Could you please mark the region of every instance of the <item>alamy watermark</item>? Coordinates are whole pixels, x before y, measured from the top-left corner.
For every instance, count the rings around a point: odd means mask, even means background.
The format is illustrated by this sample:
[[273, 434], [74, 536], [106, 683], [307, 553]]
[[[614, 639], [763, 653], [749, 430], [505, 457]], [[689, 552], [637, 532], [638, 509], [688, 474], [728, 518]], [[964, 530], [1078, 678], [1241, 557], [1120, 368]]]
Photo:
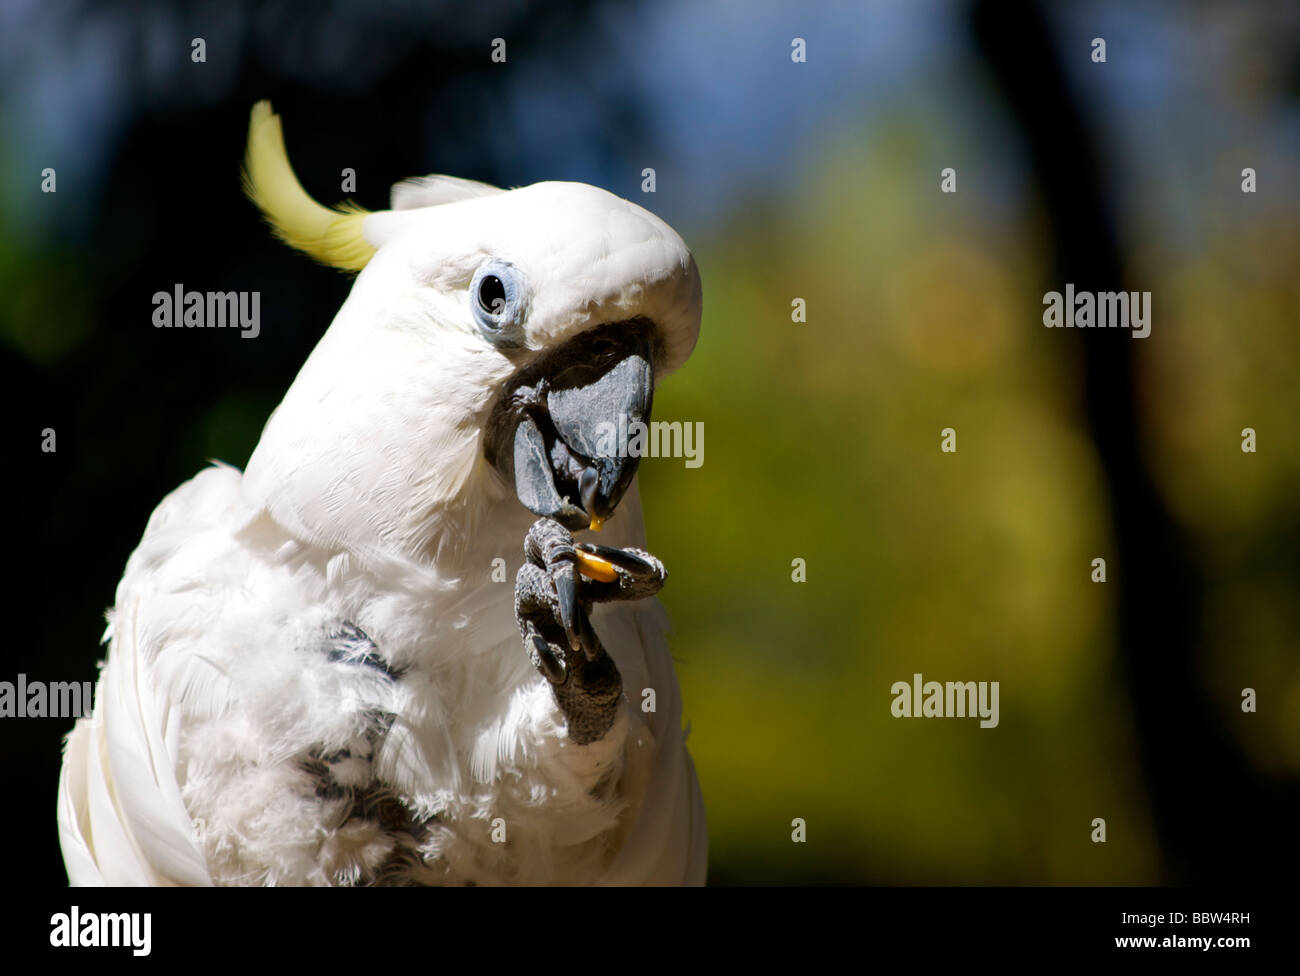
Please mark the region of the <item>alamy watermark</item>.
[[155, 328], [237, 328], [241, 330], [241, 338], [256, 338], [260, 332], [260, 292], [211, 292], [185, 291], [184, 286], [178, 282], [171, 292], [159, 291], [152, 296], [153, 309], [152, 321]]
[[1064, 295], [1056, 291], [1046, 292], [1043, 297], [1044, 311], [1042, 319], [1045, 326], [1051, 328], [1129, 328], [1133, 338], [1146, 338], [1151, 332], [1151, 292], [1075, 292], [1073, 283], [1066, 283]]
[[923, 681], [923, 675], [915, 672], [911, 682], [897, 681], [891, 687], [891, 693], [894, 697], [890, 712], [897, 718], [945, 718], [980, 717], [980, 728], [996, 728], [999, 722], [999, 682], [976, 681], [954, 682]]
[[15, 682], [0, 681], [0, 718], [56, 718], [69, 719], [87, 717], [93, 708], [94, 681], [72, 682], [62, 682], [28, 681], [25, 673], [19, 673]]
[[50, 945], [54, 947], [80, 948], [85, 947], [129, 947], [135, 957], [151, 955], [151, 913], [105, 913], [81, 912], [78, 905], [73, 905], [68, 913], [56, 913], [50, 917]]
[[617, 424], [605, 420], [596, 426], [596, 454], [601, 457], [622, 457], [685, 458], [685, 468], [700, 468], [703, 463], [703, 422], [653, 421], [648, 424], [638, 420], [628, 421], [626, 415], [620, 414]]

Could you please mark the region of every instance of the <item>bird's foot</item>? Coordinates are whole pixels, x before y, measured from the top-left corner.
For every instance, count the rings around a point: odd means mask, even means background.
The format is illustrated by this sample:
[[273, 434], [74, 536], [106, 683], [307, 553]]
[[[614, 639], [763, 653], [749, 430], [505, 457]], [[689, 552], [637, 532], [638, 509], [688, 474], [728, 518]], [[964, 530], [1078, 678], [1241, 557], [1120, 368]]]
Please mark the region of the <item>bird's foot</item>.
[[538, 670], [549, 680], [557, 703], [568, 719], [569, 737], [581, 745], [602, 739], [615, 722], [622, 692], [621, 675], [589, 622], [593, 603], [641, 598], [659, 591], [667, 576], [661, 561], [640, 550], [575, 543], [571, 533], [556, 520], [544, 518], [534, 522], [525, 539], [525, 562], [516, 577], [515, 610], [525, 648]]

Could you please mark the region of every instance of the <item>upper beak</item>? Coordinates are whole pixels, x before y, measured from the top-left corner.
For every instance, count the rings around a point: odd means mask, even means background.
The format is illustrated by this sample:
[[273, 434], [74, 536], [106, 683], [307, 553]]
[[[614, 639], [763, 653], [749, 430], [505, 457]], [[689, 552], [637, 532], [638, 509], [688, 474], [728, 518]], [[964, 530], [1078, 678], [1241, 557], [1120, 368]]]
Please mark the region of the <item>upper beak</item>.
[[640, 458], [629, 455], [626, 443], [634, 423], [649, 424], [653, 392], [653, 328], [649, 322], [637, 320], [601, 326], [583, 333], [514, 375], [495, 405], [488, 427], [487, 457], [513, 485], [521, 504], [539, 516], [554, 518], [572, 531], [589, 527], [597, 529], [613, 513], [635, 475]]

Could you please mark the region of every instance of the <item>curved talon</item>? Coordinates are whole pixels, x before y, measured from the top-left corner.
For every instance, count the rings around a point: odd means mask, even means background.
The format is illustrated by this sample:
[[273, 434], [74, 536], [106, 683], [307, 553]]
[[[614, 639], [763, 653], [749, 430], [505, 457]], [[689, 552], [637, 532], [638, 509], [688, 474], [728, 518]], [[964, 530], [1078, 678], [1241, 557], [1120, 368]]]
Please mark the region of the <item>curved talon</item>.
[[596, 635], [588, 617], [584, 614], [581, 619], [579, 636], [582, 650], [588, 661], [594, 661], [604, 650]]
[[578, 617], [576, 575], [574, 565], [571, 563], [552, 570], [552, 576], [555, 584], [560, 620], [572, 650], [578, 650], [580, 645], [575, 623]]
[[562, 684], [566, 673], [566, 666], [562, 659], [554, 654], [549, 644], [538, 634], [533, 634], [531, 638], [542, 673], [553, 684]]
[[653, 595], [662, 586], [667, 574], [659, 560], [639, 549], [629, 550], [574, 542], [571, 531], [553, 519], [540, 519], [532, 525], [524, 541], [525, 561], [516, 575], [515, 613], [526, 650], [536, 668], [551, 685], [553, 697], [566, 718], [569, 738], [580, 746], [600, 740], [614, 724], [622, 698], [622, 679], [617, 666], [604, 647], [589, 617], [595, 604], [616, 600], [635, 600]]

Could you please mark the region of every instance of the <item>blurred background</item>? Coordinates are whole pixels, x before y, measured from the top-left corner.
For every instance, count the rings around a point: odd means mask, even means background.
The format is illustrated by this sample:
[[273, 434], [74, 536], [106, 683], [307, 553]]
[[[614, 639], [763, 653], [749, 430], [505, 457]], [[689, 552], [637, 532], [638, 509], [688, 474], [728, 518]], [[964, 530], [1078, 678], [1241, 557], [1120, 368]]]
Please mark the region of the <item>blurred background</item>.
[[[714, 883], [1160, 883], [1294, 872], [1300, 760], [1300, 7], [1290, 2], [692, 2], [208, 3], [5, 0], [0, 15], [0, 364], [9, 450], [8, 645], [0, 678], [93, 679], [105, 609], [153, 506], [212, 457], [243, 466], [267, 417], [347, 293], [350, 280], [276, 244], [238, 189], [248, 108], [268, 96], [284, 119], [290, 156], [311, 195], [336, 202], [342, 168], [356, 169], [358, 203], [380, 209], [396, 179], [438, 171], [513, 186], [549, 179], [590, 181], [656, 211], [694, 247], [705, 285], [704, 329], [694, 359], [656, 394], [656, 419], [704, 422], [704, 466], [651, 458], [640, 467], [650, 545], [672, 571], [664, 597], [709, 820]], [[0, 807], [15, 875], [63, 884], [53, 807], [64, 719], [0, 719]], [[195, 290], [261, 290], [261, 335], [153, 329], [151, 295], [178, 283]], [[1069, 281], [1078, 289], [1151, 291], [1152, 334], [1044, 329], [1042, 295]], [[1000, 681], [1000, 724], [893, 719], [890, 686], [919, 672], [932, 679]], [[957, 454], [939, 452], [943, 427], [957, 430]], [[944, 167], [956, 169], [957, 193], [939, 192]], [[1257, 170], [1257, 193], [1241, 192], [1242, 168]], [[507, 63], [490, 61], [494, 37], [507, 39]], [[791, 843], [793, 818], [807, 821], [807, 844]], [[56, 429], [57, 453], [40, 452], [43, 429]], [[1244, 687], [1258, 692], [1258, 712], [1241, 712]], [[791, 322], [793, 298], [807, 301], [807, 323]], [[641, 193], [643, 168], [656, 169], [656, 193]], [[45, 167], [57, 171], [57, 193], [40, 191]], [[1257, 430], [1258, 452], [1240, 450], [1246, 426]], [[1089, 578], [1097, 556], [1107, 559], [1107, 583]], [[1107, 820], [1107, 843], [1090, 841], [1096, 817]], [[206, 40], [206, 63], [191, 61], [193, 38]], [[807, 582], [792, 582], [793, 559], [806, 559]], [[806, 63], [791, 60], [793, 38], [806, 40]], [[1092, 62], [1095, 37], [1105, 38], [1107, 63]]]

